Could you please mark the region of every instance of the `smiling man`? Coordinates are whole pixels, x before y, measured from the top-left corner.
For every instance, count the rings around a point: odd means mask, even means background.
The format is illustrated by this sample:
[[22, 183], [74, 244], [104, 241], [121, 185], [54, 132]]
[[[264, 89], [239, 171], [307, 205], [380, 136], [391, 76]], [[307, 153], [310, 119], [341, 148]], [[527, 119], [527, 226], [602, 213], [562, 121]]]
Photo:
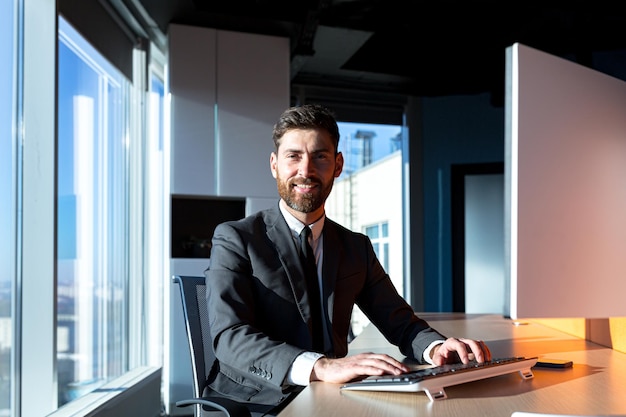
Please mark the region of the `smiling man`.
[[[212, 342], [216, 358], [205, 389], [206, 394], [226, 396], [247, 403], [254, 415], [275, 415], [294, 394], [313, 381], [342, 383], [372, 375], [399, 374], [409, 370], [406, 365], [387, 355], [373, 352], [347, 356], [351, 313], [356, 303], [372, 322], [407, 357], [420, 363], [442, 364], [447, 362], [476, 360], [480, 362], [492, 358], [488, 348], [482, 341], [444, 337], [421, 319], [398, 293], [378, 260], [367, 236], [347, 229], [326, 217], [324, 206], [335, 179], [341, 174], [344, 161], [338, 149], [339, 133], [334, 115], [325, 107], [312, 104], [289, 108], [280, 117], [273, 130], [274, 151], [270, 156], [270, 170], [276, 181], [280, 198], [276, 205], [240, 220], [224, 223], [217, 227], [213, 236], [210, 267], [206, 272], [207, 293]], [[310, 233], [308, 240], [316, 261], [317, 294], [307, 286], [305, 268], [301, 261], [300, 236], [303, 230]], [[321, 323], [321, 337], [313, 331], [315, 322]]]

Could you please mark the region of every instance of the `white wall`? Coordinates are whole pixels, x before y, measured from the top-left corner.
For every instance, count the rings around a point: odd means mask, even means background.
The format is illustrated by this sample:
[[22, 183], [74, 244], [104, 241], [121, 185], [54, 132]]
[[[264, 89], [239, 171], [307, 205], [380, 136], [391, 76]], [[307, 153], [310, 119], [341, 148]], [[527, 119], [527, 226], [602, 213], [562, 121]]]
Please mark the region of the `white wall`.
[[171, 25], [169, 31], [169, 54], [168, 61], [171, 121], [171, 193], [176, 194], [192, 194], [210, 195], [215, 193], [215, 123], [214, 110], [217, 102], [216, 47], [216, 30], [176, 25]]
[[241, 197], [268, 197], [276, 195], [276, 185], [269, 169], [269, 157], [273, 147], [271, 139], [272, 126], [289, 103], [289, 39], [172, 24], [169, 30], [169, 86], [171, 97], [171, 194]]

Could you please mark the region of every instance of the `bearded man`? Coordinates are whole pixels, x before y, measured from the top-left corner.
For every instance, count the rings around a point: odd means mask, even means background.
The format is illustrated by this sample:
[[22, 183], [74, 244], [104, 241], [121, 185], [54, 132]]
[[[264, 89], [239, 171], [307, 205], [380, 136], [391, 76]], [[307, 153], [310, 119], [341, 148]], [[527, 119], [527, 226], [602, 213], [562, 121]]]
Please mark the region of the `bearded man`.
[[[208, 377], [204, 394], [225, 396], [246, 403], [254, 415], [274, 415], [298, 392], [313, 381], [343, 383], [373, 375], [398, 374], [410, 371], [405, 364], [387, 355], [373, 352], [347, 356], [351, 317], [354, 305], [358, 306], [375, 326], [410, 360], [438, 365], [455, 361], [467, 362], [474, 359], [479, 362], [492, 359], [488, 347], [481, 341], [443, 336], [421, 319], [398, 293], [379, 261], [367, 236], [350, 230], [326, 217], [324, 205], [335, 180], [341, 174], [344, 160], [338, 149], [339, 133], [335, 117], [329, 109], [314, 103], [290, 108], [283, 112], [273, 129], [274, 150], [270, 156], [270, 170], [276, 181], [280, 198], [275, 206], [239, 220], [220, 224], [214, 231], [209, 268], [205, 271], [212, 345], [215, 355], [212, 371]], [[312, 274], [317, 281], [313, 287], [307, 283], [305, 268], [301, 260], [300, 234], [309, 231], [308, 243], [312, 248], [316, 263]]]

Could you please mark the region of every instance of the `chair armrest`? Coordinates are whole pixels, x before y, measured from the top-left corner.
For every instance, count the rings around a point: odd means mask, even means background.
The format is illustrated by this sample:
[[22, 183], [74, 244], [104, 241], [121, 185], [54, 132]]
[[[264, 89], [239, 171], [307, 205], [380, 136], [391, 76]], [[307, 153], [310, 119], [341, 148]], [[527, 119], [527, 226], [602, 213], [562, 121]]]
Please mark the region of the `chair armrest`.
[[247, 407], [236, 401], [227, 398], [219, 397], [205, 397], [201, 398], [194, 398], [177, 401], [175, 406], [182, 407], [193, 405], [200, 405], [209, 407], [212, 409], [221, 411], [225, 413], [227, 417], [250, 417], [251, 415]]

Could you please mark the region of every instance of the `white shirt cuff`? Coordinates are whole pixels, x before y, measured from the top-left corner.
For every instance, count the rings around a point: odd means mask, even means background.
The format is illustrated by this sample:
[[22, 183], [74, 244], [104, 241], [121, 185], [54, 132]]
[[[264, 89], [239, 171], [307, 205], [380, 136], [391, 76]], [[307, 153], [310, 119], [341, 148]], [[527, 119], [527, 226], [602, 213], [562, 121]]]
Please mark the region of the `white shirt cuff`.
[[291, 385], [307, 386], [310, 382], [310, 377], [315, 363], [319, 358], [324, 357], [324, 355], [316, 352], [305, 352], [296, 357], [287, 376], [287, 382]]
[[424, 351], [423, 354], [423, 359], [429, 364], [434, 365], [434, 363], [431, 357], [431, 353], [435, 346], [439, 345], [444, 343], [444, 340], [433, 341]]

